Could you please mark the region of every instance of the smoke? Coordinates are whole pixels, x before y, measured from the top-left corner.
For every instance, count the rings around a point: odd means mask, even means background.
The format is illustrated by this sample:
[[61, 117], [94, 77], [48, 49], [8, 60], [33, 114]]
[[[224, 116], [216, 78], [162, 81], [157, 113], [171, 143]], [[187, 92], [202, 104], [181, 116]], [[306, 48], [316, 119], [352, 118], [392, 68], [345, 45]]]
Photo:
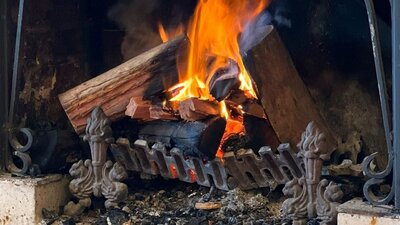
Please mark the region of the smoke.
[[121, 50], [124, 60], [127, 60], [162, 43], [158, 30], [158, 23], [162, 23], [165, 28], [169, 29], [173, 29], [180, 24], [185, 24], [192, 14], [197, 2], [196, 0], [121, 0], [109, 10], [108, 17], [119, 25], [120, 28], [124, 29], [126, 34], [121, 45]]
[[304, 4], [304, 2], [299, 0], [277, 0], [272, 2], [268, 9], [271, 15], [272, 21], [272, 22], [275, 26], [280, 27], [290, 28], [292, 27], [292, 23], [291, 19], [294, 10], [296, 10], [296, 6], [300, 4]]
[[239, 43], [242, 55], [244, 54], [249, 50], [255, 46], [265, 38], [269, 34], [271, 30], [273, 25], [279, 28], [291, 28], [292, 24], [291, 17], [293, 6], [289, 4], [289, 0], [272, 1], [272, 3], [267, 7], [268, 8], [252, 21], [247, 24], [239, 39]]
[[160, 4], [160, 0], [121, 0], [109, 10], [108, 17], [119, 25], [119, 27], [125, 30], [125, 36], [121, 45], [121, 50], [124, 60], [127, 60], [139, 54], [160, 44], [161, 42], [158, 32], [155, 28], [155, 23], [153, 14], [158, 10]]
[[241, 34], [239, 39], [239, 43], [240, 49], [242, 54], [244, 54], [259, 43], [260, 42], [270, 33], [272, 29], [271, 25], [272, 19], [271, 14], [266, 11], [259, 15], [252, 21], [247, 24], [244, 30]]

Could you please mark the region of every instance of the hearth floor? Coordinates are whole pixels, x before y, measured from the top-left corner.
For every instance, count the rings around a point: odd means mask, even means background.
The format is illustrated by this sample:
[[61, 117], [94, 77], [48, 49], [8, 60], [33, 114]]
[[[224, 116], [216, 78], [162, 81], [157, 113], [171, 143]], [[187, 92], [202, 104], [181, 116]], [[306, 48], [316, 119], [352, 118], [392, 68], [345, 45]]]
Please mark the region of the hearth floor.
[[[84, 225], [89, 224], [107, 225], [122, 224], [126, 225], [139, 224], [175, 224], [182, 225], [239, 224], [268, 225], [283, 224], [284, 222], [280, 215], [280, 211], [281, 205], [285, 198], [283, 197], [280, 189], [271, 192], [267, 189], [261, 189], [249, 191], [243, 191], [236, 189], [226, 192], [215, 189], [209, 198], [210, 188], [202, 187], [196, 184], [190, 184], [178, 181], [168, 180], [159, 178], [152, 180], [142, 180], [136, 179], [128, 182], [130, 187], [128, 199], [121, 205], [120, 209], [116, 209], [106, 210], [102, 207], [104, 202], [100, 199], [94, 202], [93, 207], [80, 216], [74, 218], [61, 216], [52, 221], [48, 220], [46, 224], [61, 225], [80, 224]], [[221, 208], [210, 210], [196, 209], [194, 205], [198, 202], [215, 202], [221, 204]]]

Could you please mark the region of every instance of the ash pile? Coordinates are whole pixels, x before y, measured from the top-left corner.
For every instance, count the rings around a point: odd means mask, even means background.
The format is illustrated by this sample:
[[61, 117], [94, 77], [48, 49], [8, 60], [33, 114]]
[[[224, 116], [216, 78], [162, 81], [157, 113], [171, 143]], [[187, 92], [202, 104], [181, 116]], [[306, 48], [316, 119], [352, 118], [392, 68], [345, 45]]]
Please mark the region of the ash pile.
[[250, 191], [242, 191], [237, 188], [227, 192], [219, 190], [215, 188], [202, 187], [195, 184], [189, 184], [179, 181], [169, 181], [159, 178], [150, 180], [130, 180], [135, 183], [128, 186], [131, 187], [127, 200], [120, 204], [120, 208], [104, 209], [100, 200], [83, 214], [77, 217], [69, 217], [63, 216], [52, 221], [48, 221], [44, 224], [62, 225], [73, 224], [89, 224], [106, 225], [110, 224], [121, 225], [145, 224], [149, 225], [164, 224], [196, 225], [205, 224], [249, 224], [259, 225], [266, 224], [270, 225], [277, 224], [282, 224], [285, 222], [280, 215], [281, 204], [285, 199], [279, 189], [272, 192], [267, 188]]

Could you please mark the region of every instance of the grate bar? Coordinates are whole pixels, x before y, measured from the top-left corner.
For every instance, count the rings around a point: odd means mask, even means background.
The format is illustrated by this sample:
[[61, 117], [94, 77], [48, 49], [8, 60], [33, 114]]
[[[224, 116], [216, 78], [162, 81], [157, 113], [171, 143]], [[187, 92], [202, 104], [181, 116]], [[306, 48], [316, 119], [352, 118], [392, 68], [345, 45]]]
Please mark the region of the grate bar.
[[278, 149], [279, 154], [274, 154], [270, 147], [265, 147], [261, 148], [258, 155], [254, 153], [252, 149], [242, 149], [236, 153], [230, 152], [225, 153], [223, 159], [215, 159], [210, 161], [204, 162], [199, 158], [193, 157], [186, 157], [180, 149], [174, 148], [169, 151], [166, 149], [164, 144], [156, 143], [150, 148], [145, 140], [136, 140], [132, 146], [127, 138], [119, 138], [116, 143], [111, 145], [111, 151], [117, 161], [124, 166], [127, 170], [162, 176], [171, 179], [178, 179], [187, 182], [209, 187], [213, 185], [219, 189], [224, 190], [228, 190], [237, 187], [245, 190], [263, 187], [268, 187], [273, 189], [279, 184], [284, 184], [293, 178], [299, 178], [303, 176], [304, 172], [302, 162], [291, 149], [289, 144], [281, 144]]

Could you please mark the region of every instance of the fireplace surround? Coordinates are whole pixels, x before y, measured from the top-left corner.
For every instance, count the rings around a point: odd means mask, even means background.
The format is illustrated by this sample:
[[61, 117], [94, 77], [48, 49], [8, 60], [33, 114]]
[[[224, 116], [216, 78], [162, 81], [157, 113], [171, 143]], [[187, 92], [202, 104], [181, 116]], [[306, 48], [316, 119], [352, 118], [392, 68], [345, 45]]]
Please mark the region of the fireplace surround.
[[[246, 149], [246, 139], [239, 135], [231, 138], [227, 148], [234, 149], [220, 158], [204, 157], [200, 155], [185, 153], [184, 146], [178, 146], [173, 138], [164, 143], [158, 138], [149, 139], [149, 135], [139, 135], [144, 123], [136, 118], [117, 119], [108, 113], [109, 108], [98, 102], [81, 114], [78, 134], [67, 109], [64, 111], [57, 96], [93, 79], [98, 80], [101, 74], [140, 53], [145, 54], [151, 48], [132, 50], [142, 36], [134, 33], [142, 29], [129, 27], [125, 20], [133, 3], [114, 8], [108, 13], [122, 29], [105, 17], [112, 4], [103, 2], [97, 4], [90, 1], [79, 2], [47, 1], [38, 4], [37, 11], [33, 9], [31, 0], [17, 3], [4, 1], [0, 8], [2, 13], [0, 42], [3, 46], [0, 83], [3, 87], [0, 94], [3, 116], [0, 121], [2, 125], [1, 136], [2, 143], [1, 152], [1, 168], [18, 176], [37, 176], [43, 173], [70, 173], [74, 179], [70, 185], [80, 186], [83, 170], [92, 168], [90, 191], [84, 193], [71, 187], [72, 192], [80, 200], [90, 198], [91, 190], [96, 197], [106, 196], [105, 206], [109, 208], [117, 205], [129, 195], [127, 185], [120, 182], [133, 173], [161, 176], [170, 179], [174, 178], [191, 183], [227, 190], [237, 186], [244, 190], [258, 188], [281, 189], [288, 199], [282, 202], [283, 215], [302, 225], [304, 218], [328, 221], [336, 213], [332, 209], [318, 215], [318, 204], [326, 204], [327, 208], [334, 209], [341, 196], [339, 187], [348, 187], [342, 181], [343, 176], [333, 176], [324, 172], [322, 161], [326, 164], [340, 164], [344, 158], [351, 158], [353, 164], [360, 164], [364, 157], [378, 150], [374, 171], [369, 172], [367, 165], [375, 156], [366, 157], [363, 168], [367, 177], [364, 193], [365, 197], [374, 203], [388, 204], [392, 197], [396, 199], [396, 184], [392, 187], [387, 198], [380, 202], [374, 201], [370, 191], [385, 192], [373, 188], [390, 174], [392, 163], [396, 166], [396, 116], [391, 122], [390, 115], [396, 115], [396, 66], [392, 71], [392, 80], [389, 74], [376, 81], [367, 15], [364, 5], [358, 2], [327, 4], [311, 1], [295, 11], [291, 10], [299, 3], [274, 3], [268, 8], [277, 32], [281, 36], [300, 78], [316, 107], [307, 106], [307, 110], [316, 110], [324, 122], [315, 114], [297, 124], [304, 109], [295, 113], [289, 110], [283, 118], [274, 118], [274, 113], [279, 110], [277, 101], [268, 103], [262, 96], [252, 105], [261, 108], [269, 122], [270, 143], [257, 143]], [[382, 50], [374, 52], [376, 59], [380, 54], [383, 62], [375, 61], [378, 74], [390, 71], [391, 49], [387, 43], [393, 33], [392, 45], [396, 43], [396, 24], [387, 15], [389, 3], [375, 3], [377, 18], [373, 18], [375, 13], [369, 7], [370, 24], [376, 23], [381, 39], [374, 43], [374, 50], [380, 46]], [[141, 25], [155, 28], [148, 33], [147, 44], [155, 46], [162, 42], [158, 37], [155, 13], [167, 17], [160, 7], [141, 5], [143, 11], [141, 15], [151, 20]], [[338, 148], [329, 159], [324, 154], [315, 149], [326, 149], [322, 142], [315, 140], [313, 147], [304, 144], [308, 137], [323, 135], [330, 145], [330, 133], [331, 129]], [[102, 121], [113, 120], [102, 124], [113, 133], [108, 137], [87, 131], [84, 139], [79, 138], [89, 118]], [[165, 8], [174, 11], [187, 7], [181, 18], [186, 21], [193, 12], [194, 5], [177, 1]], [[386, 102], [377, 89], [385, 91], [381, 81], [388, 83], [394, 92], [387, 91], [386, 109], [393, 102], [393, 109], [380, 112], [379, 103]], [[160, 101], [150, 95], [150, 106], [159, 118], [165, 116], [163, 105], [154, 102]], [[11, 113], [13, 120], [8, 119], [10, 96], [15, 96], [15, 113]], [[293, 207], [299, 201], [311, 205], [301, 210], [302, 216], [292, 212], [300, 209]], [[260, 86], [269, 81], [255, 78], [260, 93], [264, 92]], [[255, 71], [260, 72], [259, 65], [265, 60], [255, 57]], [[394, 145], [391, 151], [390, 127], [394, 128], [393, 134]], [[287, 98], [284, 86], [281, 94], [272, 99]], [[20, 28], [22, 34], [20, 43], [14, 35]], [[19, 76], [13, 88], [12, 71]], [[395, 18], [397, 2], [392, 1], [392, 11]], [[349, 19], [349, 8], [354, 9], [354, 19]], [[253, 140], [266, 140], [265, 136], [253, 136]], [[86, 206], [75, 211], [81, 211], [90, 205], [83, 200], [81, 205]], [[279, 122], [289, 124], [297, 129], [288, 129]], [[41, 154], [46, 151], [47, 157], [36, 157]], [[175, 24], [167, 19], [164, 25]], [[342, 15], [348, 22], [338, 20]], [[81, 94], [90, 89], [81, 88]], [[394, 51], [392, 62], [397, 59]], [[266, 130], [253, 132], [258, 135]], [[350, 136], [355, 130], [359, 135]], [[340, 184], [330, 183], [329, 178]], [[265, 121], [262, 115], [257, 121]], [[320, 178], [321, 168], [323, 176], [326, 180]], [[174, 119], [182, 115], [173, 114]], [[354, 170], [350, 174], [361, 174]], [[287, 117], [294, 113], [294, 119]], [[394, 175], [393, 184], [398, 180]], [[103, 153], [95, 153], [102, 148]], [[156, 59], [149, 64], [158, 63]]]

